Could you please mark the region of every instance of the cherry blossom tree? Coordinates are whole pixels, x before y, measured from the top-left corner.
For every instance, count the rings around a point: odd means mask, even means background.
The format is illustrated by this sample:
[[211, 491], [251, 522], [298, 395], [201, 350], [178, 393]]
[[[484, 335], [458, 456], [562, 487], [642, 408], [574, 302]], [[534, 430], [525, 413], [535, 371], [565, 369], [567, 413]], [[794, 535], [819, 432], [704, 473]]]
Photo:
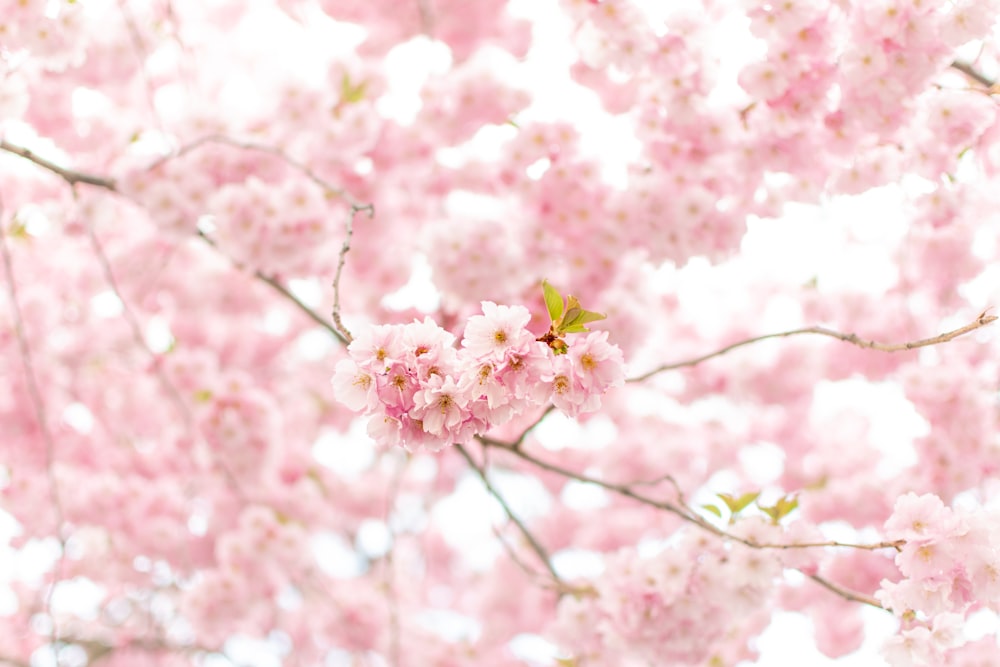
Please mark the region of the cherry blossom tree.
[[[701, 0], [469, 0], [0, 0], [0, 246], [4, 297], [0, 315], [0, 485], [4, 551], [0, 621], [0, 665], [39, 665], [704, 666], [753, 665], [763, 636], [790, 614], [811, 621], [814, 635], [799, 640], [838, 660], [872, 639], [888, 665], [995, 665], [997, 613], [1000, 609], [1000, 350], [990, 309], [1000, 302], [1000, 131], [996, 0]], [[893, 628], [874, 637], [873, 617]]]

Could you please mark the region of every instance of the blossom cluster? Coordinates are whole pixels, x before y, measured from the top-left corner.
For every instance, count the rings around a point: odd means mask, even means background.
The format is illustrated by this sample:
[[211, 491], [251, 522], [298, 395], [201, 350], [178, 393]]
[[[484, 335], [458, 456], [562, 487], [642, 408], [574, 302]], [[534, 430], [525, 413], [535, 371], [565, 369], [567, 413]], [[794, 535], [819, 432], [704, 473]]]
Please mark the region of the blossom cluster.
[[736, 637], [750, 630], [770, 613], [770, 589], [782, 570], [778, 556], [744, 547], [729, 549], [703, 535], [686, 533], [681, 540], [653, 555], [642, 555], [635, 548], [625, 548], [605, 558], [606, 569], [596, 579], [560, 601], [557, 618], [552, 631], [560, 647], [571, 655], [566, 664], [593, 665], [634, 665], [663, 664], [680, 665], [733, 664], [753, 658], [748, 642], [723, 642], [725, 636]]
[[620, 348], [608, 342], [606, 331], [571, 337], [563, 354], [558, 354], [526, 328], [532, 316], [524, 306], [503, 306], [484, 300], [481, 314], [469, 318], [460, 347], [455, 347], [455, 337], [428, 318], [403, 325], [377, 325], [357, 337], [348, 345], [349, 358], [339, 361], [332, 381], [337, 399], [350, 409], [371, 415], [367, 431], [379, 445], [401, 445], [410, 450], [438, 450], [451, 443], [462, 443], [531, 409], [551, 404], [569, 416], [599, 410], [601, 397], [608, 389], [624, 383], [623, 358]]
[[884, 580], [875, 597], [902, 619], [901, 632], [889, 641], [884, 650], [891, 664], [931, 665], [943, 664], [944, 656], [967, 641], [961, 630], [965, 614], [982, 606], [995, 610], [1000, 608], [1000, 535], [996, 528], [996, 515], [982, 510], [972, 511], [949, 508], [934, 494], [917, 495], [910, 493], [898, 498], [892, 515], [885, 524], [887, 538], [905, 541], [894, 559], [903, 577], [899, 582]]

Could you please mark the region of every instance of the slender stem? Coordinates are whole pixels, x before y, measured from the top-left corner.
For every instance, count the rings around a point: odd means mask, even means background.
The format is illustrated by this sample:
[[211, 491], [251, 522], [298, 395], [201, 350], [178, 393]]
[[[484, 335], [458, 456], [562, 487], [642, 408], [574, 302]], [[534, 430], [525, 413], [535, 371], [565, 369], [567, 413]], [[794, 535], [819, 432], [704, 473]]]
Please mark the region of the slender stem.
[[[309, 318], [329, 332], [343, 344], [348, 342], [328, 321], [294, 295], [288, 288], [275, 278], [255, 269], [251, 271], [254, 277], [269, 286], [294, 305]], [[237, 269], [246, 269], [246, 267], [223, 252], [215, 241], [200, 230], [197, 233], [198, 237], [228, 259]]]
[[[0, 139], [0, 149], [22, 157], [59, 176], [72, 186], [81, 183], [98, 187], [114, 192], [118, 192], [114, 179], [107, 178], [63, 168], [51, 161], [37, 155], [29, 149], [15, 145]], [[331, 333], [343, 344], [347, 344], [350, 340], [317, 313], [300, 300], [275, 278], [257, 270], [253, 270], [254, 277], [269, 285], [315, 322]], [[326, 190], [351, 202], [343, 190], [335, 188], [321, 179], [300, 163], [284, 155], [280, 150], [254, 144], [243, 144], [224, 137], [213, 136], [204, 138], [198, 143], [190, 145], [179, 154], [192, 150], [195, 146], [212, 141], [225, 143], [239, 147], [263, 151], [281, 156], [291, 164], [301, 169], [309, 177]], [[335, 303], [339, 319], [339, 279], [344, 263], [344, 257], [349, 249], [352, 230], [350, 223], [357, 212], [368, 211], [370, 217], [374, 214], [373, 204], [362, 205], [350, 202], [351, 209], [347, 240], [341, 249], [335, 286]], [[199, 237], [221, 253], [219, 246], [206, 235], [199, 231]]]
[[456, 444], [455, 447], [467, 462], [476, 472], [489, 493], [498, 501], [511, 522], [515, 524], [523, 535], [532, 549], [537, 555], [556, 583], [561, 585], [561, 580], [556, 572], [546, 551], [535, 537], [521, 520], [513, 511], [500, 493], [489, 480], [484, 467], [476, 463], [466, 449], [460, 444]]
[[834, 338], [862, 348], [885, 352], [895, 352], [911, 350], [947, 342], [996, 321], [998, 317], [989, 315], [984, 310], [973, 322], [957, 329], [928, 338], [900, 343], [884, 343], [863, 339], [852, 333], [843, 333], [822, 327], [810, 327], [763, 335], [739, 341], [712, 352], [681, 361], [664, 364], [652, 370], [627, 380], [627, 382], [641, 382], [661, 372], [686, 367], [693, 366], [736, 349], [769, 339], [789, 337], [799, 335], [819, 335]]
[[241, 140], [221, 134], [211, 134], [199, 138], [181, 147], [172, 153], [156, 160], [148, 167], [153, 170], [167, 161], [177, 158], [208, 145], [224, 145], [239, 149], [270, 154], [278, 158], [301, 173], [327, 193], [341, 199], [352, 207], [362, 210], [371, 206], [371, 204], [362, 204], [351, 197], [344, 188], [335, 186], [321, 177], [307, 165], [299, 160], [289, 155], [282, 149], [275, 146], [249, 141]]
[[353, 222], [357, 212], [367, 211], [369, 219], [374, 216], [374, 208], [372, 204], [361, 206], [352, 204], [347, 215], [346, 224], [345, 239], [338, 255], [338, 262], [335, 276], [332, 286], [334, 293], [334, 302], [332, 312], [332, 318], [335, 329], [342, 341], [348, 343], [354, 339], [341, 320], [340, 291], [340, 283], [346, 260], [346, 255], [349, 250], [353, 234]]
[[[607, 490], [645, 505], [674, 514], [683, 520], [723, 539], [734, 541], [754, 549], [786, 549], [836, 547], [876, 550], [892, 548], [898, 550], [905, 542], [901, 541], [883, 542], [868, 544], [854, 544], [835, 541], [779, 544], [762, 543], [730, 533], [718, 527], [686, 507], [667, 501], [658, 500], [639, 493], [628, 485], [611, 483], [561, 467], [543, 460], [521, 449], [486, 439], [479, 438], [485, 447], [494, 447], [505, 450], [537, 467], [570, 479], [599, 486]], [[873, 599], [842, 589], [820, 577], [812, 576], [816, 581], [849, 600], [862, 602], [883, 608]], [[842, 594], [840, 590], [845, 590], [847, 594]]]
[[815, 582], [832, 592], [847, 600], [864, 604], [880, 609], [886, 609], [873, 597], [862, 594], [840, 586], [819, 575], [811, 574], [807, 576]]
[[979, 72], [972, 64], [961, 61], [955, 61], [951, 63], [950, 67], [962, 73], [971, 79], [988, 88], [992, 88], [996, 85], [996, 81]]
[[116, 191], [115, 182], [111, 179], [84, 173], [62, 167], [51, 161], [38, 155], [26, 148], [8, 142], [0, 138], [0, 149], [19, 156], [33, 163], [58, 175], [71, 185], [82, 183], [110, 190]]

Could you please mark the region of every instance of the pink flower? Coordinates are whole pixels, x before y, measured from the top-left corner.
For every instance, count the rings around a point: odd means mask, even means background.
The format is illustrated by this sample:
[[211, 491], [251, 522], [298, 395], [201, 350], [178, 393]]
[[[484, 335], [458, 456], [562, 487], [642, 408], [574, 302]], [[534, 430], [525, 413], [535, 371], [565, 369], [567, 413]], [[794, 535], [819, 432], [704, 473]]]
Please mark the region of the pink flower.
[[493, 302], [483, 301], [481, 304], [484, 315], [470, 317], [461, 344], [478, 359], [501, 362], [511, 354], [524, 350], [535, 338], [526, 328], [531, 316], [529, 311], [524, 306], [499, 306]]
[[950, 509], [946, 508], [940, 498], [932, 494], [918, 496], [912, 492], [897, 499], [892, 516], [885, 523], [886, 537], [891, 540], [924, 540], [951, 535], [958, 527], [958, 520]]
[[610, 388], [624, 385], [624, 362], [621, 350], [607, 342], [608, 331], [590, 332], [586, 337], [572, 339], [568, 354], [572, 362], [574, 371], [584, 388], [589, 392], [595, 394], [602, 394]]
[[439, 436], [460, 426], [468, 415], [467, 407], [469, 400], [467, 392], [460, 387], [452, 377], [432, 375], [414, 395], [415, 406], [410, 412], [411, 417], [422, 421], [423, 429], [427, 432]]
[[399, 325], [379, 325], [361, 330], [348, 347], [351, 356], [361, 366], [377, 373], [384, 373], [393, 362], [401, 358], [403, 349]]
[[375, 377], [350, 359], [343, 359], [337, 364], [334, 376], [331, 381], [336, 399], [350, 409], [354, 411], [373, 410], [378, 406], [379, 402]]

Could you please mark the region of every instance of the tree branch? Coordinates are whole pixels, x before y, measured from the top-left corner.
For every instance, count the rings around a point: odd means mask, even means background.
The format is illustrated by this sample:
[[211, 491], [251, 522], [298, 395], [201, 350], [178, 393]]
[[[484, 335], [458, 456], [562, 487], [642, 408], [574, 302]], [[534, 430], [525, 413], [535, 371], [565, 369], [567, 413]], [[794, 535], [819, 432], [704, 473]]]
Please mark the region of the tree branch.
[[766, 340], [807, 334], [827, 336], [849, 343], [862, 348], [885, 352], [893, 352], [906, 351], [947, 342], [996, 321], [998, 317], [990, 315], [984, 310], [973, 322], [958, 329], [940, 334], [934, 337], [901, 343], [884, 343], [863, 339], [852, 333], [846, 334], [822, 327], [810, 327], [763, 335], [739, 341], [712, 352], [694, 358], [662, 365], [638, 376], [626, 380], [626, 382], [641, 382], [661, 372], [696, 365], [710, 359], [727, 353], [735, 349]]
[[64, 168], [49, 160], [38, 155], [26, 148], [12, 144], [0, 138], [0, 149], [21, 157], [43, 168], [60, 176], [72, 186], [81, 183], [103, 188], [112, 191], [117, 191], [115, 183], [112, 179], [102, 177]]
[[886, 609], [873, 597], [865, 595], [840, 586], [819, 575], [811, 574], [807, 577], [830, 591], [847, 600], [864, 604], [883, 610]]
[[[640, 503], [672, 514], [720, 538], [733, 541], [753, 549], [791, 549], [829, 547], [854, 548], [868, 550], [875, 550], [891, 548], [898, 550], [904, 541], [883, 542], [868, 544], [853, 544], [836, 541], [780, 544], [762, 543], [730, 533], [718, 527], [686, 507], [667, 501], [660, 501], [637, 492], [628, 485], [611, 483], [561, 467], [538, 458], [522, 449], [480, 437], [483, 447], [494, 447], [505, 450], [537, 467], [570, 479], [596, 485], [607, 490]], [[869, 598], [842, 588], [816, 575], [807, 575], [822, 585], [848, 600], [872, 605], [878, 608], [884, 608], [873, 598]]]
[[346, 259], [346, 255], [349, 250], [353, 234], [353, 223], [355, 215], [362, 211], [367, 211], [369, 219], [374, 216], [374, 208], [372, 204], [361, 206], [351, 203], [346, 222], [345, 239], [339, 252], [336, 273], [332, 286], [334, 293], [334, 302], [332, 312], [332, 318], [336, 332], [343, 343], [350, 343], [354, 339], [341, 320], [340, 307], [340, 282]]
[[460, 444], [455, 444], [455, 447], [473, 470], [477, 473], [488, 492], [498, 501], [511, 522], [515, 524], [523, 535], [532, 549], [537, 555], [544, 565], [557, 585], [562, 589], [562, 581], [556, 572], [546, 551], [530, 531], [510, 507], [504, 498], [489, 480], [484, 467], [477, 464], [466, 449]]
[[950, 67], [960, 72], [985, 87], [991, 89], [996, 86], [996, 81], [986, 76], [974, 68], [972, 64], [957, 60], [951, 63]]
[[166, 162], [194, 151], [204, 146], [213, 144], [230, 146], [238, 149], [266, 153], [278, 158], [301, 173], [327, 193], [341, 199], [351, 206], [360, 210], [371, 208], [373, 204], [362, 204], [350, 196], [344, 188], [335, 186], [321, 177], [306, 164], [290, 156], [283, 149], [270, 145], [236, 139], [222, 134], [210, 134], [195, 140], [181, 147], [174, 152], [158, 159], [150, 165], [148, 169], [154, 169]]
[[[22, 157], [59, 176], [72, 186], [81, 183], [98, 187], [114, 192], [119, 192], [113, 179], [67, 169], [37, 155], [28, 149], [10, 143], [0, 139], [0, 149]], [[298, 168], [323, 188], [348, 201], [351, 208], [350, 221], [357, 212], [368, 211], [370, 218], [375, 212], [372, 204], [363, 205], [355, 203], [341, 190], [333, 187], [314, 174], [304, 165], [283, 154], [280, 150], [254, 144], [244, 144], [222, 137], [213, 136], [204, 138], [200, 143], [189, 145], [184, 152], [192, 150], [198, 145], [212, 141], [225, 143], [239, 147], [268, 152], [279, 156]], [[346, 345], [350, 340], [317, 313], [300, 300], [275, 278], [267, 275], [258, 270], [253, 270], [254, 277], [267, 284], [292, 303], [312, 320], [328, 331], [342, 343]], [[348, 237], [340, 252], [335, 288], [339, 288], [339, 279], [349, 245], [352, 229], [349, 221], [348, 230]], [[200, 230], [198, 236], [218, 251], [222, 252], [216, 243]], [[339, 293], [335, 293], [335, 311], [339, 320]]]
[[[329, 332], [342, 343], [346, 345], [348, 341], [327, 321], [297, 297], [284, 285], [277, 279], [255, 269], [251, 272], [255, 278], [268, 285], [297, 307], [304, 314]], [[198, 237], [230, 261], [237, 269], [247, 270], [247, 267], [235, 260], [224, 252], [219, 247], [217, 243], [203, 232], [199, 230], [197, 233]]]

